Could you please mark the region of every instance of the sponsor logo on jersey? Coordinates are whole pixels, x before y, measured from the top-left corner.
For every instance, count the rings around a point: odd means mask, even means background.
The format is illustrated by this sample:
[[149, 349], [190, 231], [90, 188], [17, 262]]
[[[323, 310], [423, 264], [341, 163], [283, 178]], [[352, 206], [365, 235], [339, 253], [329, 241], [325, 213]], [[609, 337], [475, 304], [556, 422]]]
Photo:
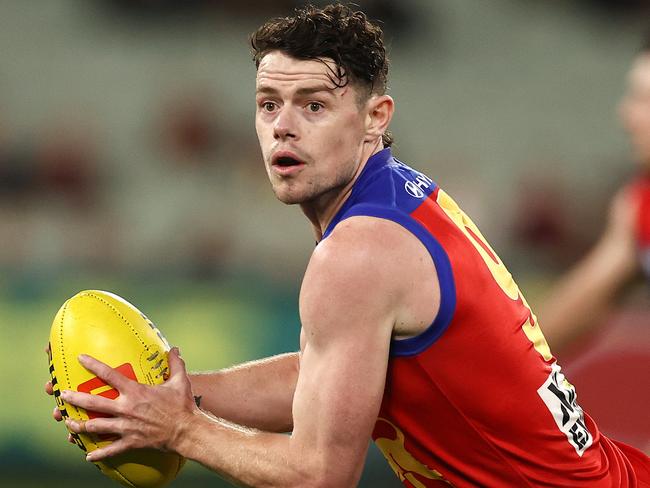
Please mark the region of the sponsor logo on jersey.
[[554, 363], [550, 375], [542, 386], [538, 389], [538, 393], [550, 411], [558, 427], [566, 436], [578, 455], [582, 457], [584, 453], [593, 443], [593, 437], [585, 425], [583, 411], [577, 403], [577, 397], [575, 389], [562, 374], [560, 366]]
[[425, 195], [425, 191], [433, 184], [433, 180], [421, 173], [418, 173], [415, 180], [407, 180], [405, 183], [405, 191], [415, 198], [423, 198]]

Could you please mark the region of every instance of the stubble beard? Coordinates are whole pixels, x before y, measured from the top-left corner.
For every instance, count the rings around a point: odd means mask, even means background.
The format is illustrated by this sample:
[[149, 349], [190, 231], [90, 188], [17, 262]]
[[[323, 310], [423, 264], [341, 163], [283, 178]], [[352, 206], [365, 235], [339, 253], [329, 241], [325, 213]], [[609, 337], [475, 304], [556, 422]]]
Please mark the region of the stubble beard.
[[[338, 173], [331, 181], [325, 182], [318, 182], [313, 178], [304, 183], [304, 188], [291, 188], [292, 184], [286, 185], [283, 181], [276, 185], [272, 183], [272, 188], [276, 198], [286, 205], [313, 205], [317, 207], [321, 207], [326, 206], [327, 202], [335, 199], [339, 192], [349, 184], [354, 174], [354, 170]], [[299, 182], [295, 182], [295, 187], [302, 186]]]

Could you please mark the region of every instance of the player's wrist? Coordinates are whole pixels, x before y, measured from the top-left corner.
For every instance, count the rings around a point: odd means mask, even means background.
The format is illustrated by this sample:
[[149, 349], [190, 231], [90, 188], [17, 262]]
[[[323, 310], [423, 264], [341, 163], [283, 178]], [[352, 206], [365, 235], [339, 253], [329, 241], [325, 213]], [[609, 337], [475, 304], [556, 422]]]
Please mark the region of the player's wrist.
[[167, 445], [167, 449], [176, 453], [186, 458], [193, 458], [193, 453], [192, 448], [196, 446], [197, 437], [197, 433], [202, 427], [206, 420], [205, 414], [196, 406], [191, 412], [184, 413], [181, 417], [176, 419], [176, 421], [172, 427], [173, 430], [171, 434], [170, 439]]

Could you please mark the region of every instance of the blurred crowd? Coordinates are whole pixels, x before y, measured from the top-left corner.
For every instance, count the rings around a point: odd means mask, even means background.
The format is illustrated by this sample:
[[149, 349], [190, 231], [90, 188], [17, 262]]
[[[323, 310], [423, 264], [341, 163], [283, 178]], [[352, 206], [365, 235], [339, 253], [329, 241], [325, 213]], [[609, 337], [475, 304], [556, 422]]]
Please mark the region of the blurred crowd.
[[[170, 76], [154, 72], [155, 84], [146, 88], [147, 101], [138, 106], [109, 94], [97, 93], [114, 112], [130, 110], [132, 123], [119, 130], [130, 135], [120, 138], [116, 133], [120, 118], [87, 101], [89, 95], [64, 94], [62, 103], [46, 109], [29, 124], [14, 123], [8, 92], [0, 81], [0, 236], [0, 270], [54, 272], [63, 267], [102, 271], [140, 272], [165, 271], [197, 278], [215, 278], [237, 267], [259, 266], [255, 259], [299, 270], [310, 247], [308, 229], [287, 240], [287, 232], [298, 220], [265, 226], [286, 210], [266, 210], [272, 204], [252, 125], [252, 109], [245, 113], [223, 108], [231, 99], [249, 96], [251, 79], [239, 95], [211, 80], [209, 69], [179, 73], [185, 65], [170, 63]], [[546, 171], [548, 154], [533, 155], [534, 163], [521, 162], [508, 208], [495, 227], [495, 233], [507, 228], [506, 253], [516, 257], [518, 249], [537, 268], [563, 269], [587, 248], [601, 226], [595, 218], [607, 204], [608, 195], [573, 202], [570, 184], [560, 172]], [[98, 0], [91, 2], [68, 1], [68, 9], [80, 14], [109, 40], [125, 29], [141, 40], [132, 47], [148, 45], [164, 67], [165, 52], [155, 52], [155, 42], [168, 31], [184, 41], [195, 23], [197, 31], [211, 30], [212, 19], [221, 19], [220, 26], [234, 24], [240, 37], [238, 56], [245, 57], [245, 31], [260, 19], [285, 12], [304, 2], [297, 0], [186, 1]], [[426, 35], [432, 51], [444, 49], [451, 9], [441, 1], [428, 4], [428, 16], [420, 15], [418, 1], [369, 0], [356, 2], [373, 18], [381, 19], [391, 46], [398, 58], [418, 44], [417, 40]], [[618, 2], [576, 0], [567, 4], [592, 6], [593, 11], [637, 16], [648, 4], [642, 0]], [[458, 173], [461, 165], [427, 149], [432, 174], [453, 185], [459, 180], [444, 175]], [[472, 194], [473, 182], [457, 186], [459, 198], [471, 207], [473, 198], [481, 222], [481, 192], [492, 193], [485, 185]], [[207, 38], [216, 48], [213, 70], [231, 62], [217, 57], [234, 55], [224, 48], [233, 33]], [[612, 190], [631, 172], [622, 163], [620, 169], [604, 174]], [[193, 53], [168, 53], [171, 60], [185, 59], [190, 66]], [[280, 256], [285, 251], [294, 252], [307, 247], [297, 260]], [[494, 216], [482, 215], [488, 236]], [[81, 69], [70, 73], [71, 79], [88, 75]], [[396, 150], [410, 143], [403, 133]], [[572, 225], [580, 211], [584, 226]], [[33, 56], [33, 47], [25, 46], [24, 57]], [[48, 56], [45, 44], [35, 58]], [[43, 90], [48, 91], [47, 73], [43, 73]], [[59, 49], [68, 49], [73, 43], [62, 41]], [[174, 48], [173, 38], [160, 51]], [[128, 80], [120, 93], [129, 93]], [[260, 235], [264, 235], [265, 246], [259, 246]], [[573, 203], [573, 214], [564, 210]], [[211, 62], [202, 56], [197, 63]], [[135, 88], [131, 100], [140, 96]]]
[[[221, 89], [196, 75], [175, 73], [149, 89], [153, 103], [138, 115], [127, 151], [115, 150], [123, 145], [101, 111], [87, 109], [87, 103], [70, 95], [72, 102], [40, 115], [39, 121], [26, 127], [15, 124], [10, 110], [3, 110], [7, 95], [0, 84], [0, 236], [0, 269], [14, 272], [35, 271], [41, 275], [64, 268], [98, 271], [147, 272], [154, 270], [202, 278], [215, 278], [234, 266], [245, 266], [255, 254], [264, 254], [265, 250], [255, 250], [255, 237], [264, 218], [241, 219], [246, 210], [246, 200], [269, 193], [252, 126], [252, 110], [233, 123], [232, 114], [221, 109]], [[100, 0], [74, 6], [74, 11], [91, 8], [86, 15], [107, 30], [139, 32], [151, 28], [160, 33], [207, 18], [226, 17], [252, 25], [259, 19], [283, 13], [302, 3], [296, 0], [178, 1]], [[386, 19], [387, 28], [413, 32], [418, 17], [403, 4], [378, 0], [362, 2], [371, 16]], [[83, 70], [68, 73], [77, 82]], [[35, 58], [46, 55], [47, 45]], [[241, 188], [245, 188], [248, 198], [242, 198]], [[22, 46], [29, 57], [30, 46]], [[242, 31], [242, 46], [247, 35]], [[98, 92], [97, 99], [108, 96]], [[229, 206], [244, 208], [233, 211]]]

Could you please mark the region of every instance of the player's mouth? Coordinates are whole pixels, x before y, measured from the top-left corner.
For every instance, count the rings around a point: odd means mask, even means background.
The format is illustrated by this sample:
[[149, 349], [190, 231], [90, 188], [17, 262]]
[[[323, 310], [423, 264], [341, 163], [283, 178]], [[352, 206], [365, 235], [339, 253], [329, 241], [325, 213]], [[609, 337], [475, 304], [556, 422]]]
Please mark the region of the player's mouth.
[[280, 175], [289, 175], [298, 171], [304, 167], [305, 163], [294, 153], [287, 151], [279, 151], [273, 155], [271, 160], [271, 164], [273, 171]]

